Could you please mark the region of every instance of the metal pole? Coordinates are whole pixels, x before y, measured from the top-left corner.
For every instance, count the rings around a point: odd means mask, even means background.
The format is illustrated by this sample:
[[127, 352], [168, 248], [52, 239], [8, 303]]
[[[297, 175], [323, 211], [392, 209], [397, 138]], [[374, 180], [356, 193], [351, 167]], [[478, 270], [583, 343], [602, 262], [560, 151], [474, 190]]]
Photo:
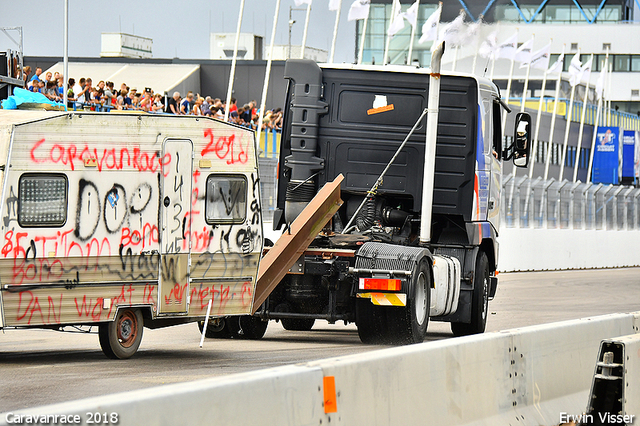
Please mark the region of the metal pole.
[[[600, 115], [601, 117], [604, 92], [604, 87], [603, 92], [598, 99], [598, 103], [596, 117], [594, 123], [590, 154], [589, 163], [587, 173], [586, 183], [591, 181], [591, 177], [594, 155], [598, 126], [599, 128]], [[607, 48], [607, 53], [605, 57], [604, 69], [606, 74], [608, 65], [608, 56], [609, 52]]]
[[342, 5], [342, 0], [339, 0], [339, 4], [338, 9], [336, 12], [336, 18], [334, 28], [333, 38], [331, 48], [331, 53], [329, 61], [329, 63], [333, 63], [334, 61], [335, 52], [335, 48], [337, 37], [337, 33], [339, 24], [340, 16]]
[[368, 15], [364, 20], [362, 31], [361, 39], [360, 42], [358, 59], [357, 64], [362, 64], [365, 39], [366, 32], [368, 20]]
[[308, 3], [306, 12], [305, 23], [303, 33], [302, 45], [301, 50], [301, 54], [300, 59], [304, 59], [306, 44], [308, 28], [310, 14], [311, 8], [311, 4], [309, 4]]
[[[559, 181], [562, 181], [563, 179], [564, 168], [566, 159], [566, 155], [568, 144], [568, 138], [569, 134], [572, 115], [572, 109], [574, 100], [575, 92], [575, 85], [571, 89], [569, 108], [568, 108], [566, 121], [565, 134], [563, 144], [563, 150], [561, 160], [560, 168]], [[576, 85], [580, 83], [578, 82]]]
[[[64, 110], [67, 111], [68, 109], [68, 81], [69, 77], [68, 72], [68, 23], [68, 4], [69, 0], [65, 0], [64, 5], [64, 36], [63, 57], [63, 98]], [[21, 41], [22, 44], [22, 38]]]
[[[587, 104], [589, 93], [590, 86], [589, 83], [589, 79], [587, 79], [584, 98], [583, 102], [583, 106], [581, 116], [580, 126], [577, 144], [576, 158], [574, 166], [573, 178], [573, 182], [576, 182], [577, 178], [578, 167], [580, 158], [580, 153], [582, 142], [583, 131], [586, 114]], [[593, 57], [593, 53], [590, 60], [592, 64]], [[594, 134], [596, 129], [594, 125]]]
[[388, 33], [389, 28], [395, 17], [395, 12], [396, 14], [395, 8], [396, 4], [395, 1], [392, 2], [391, 17], [389, 21], [389, 25], [386, 30], [386, 39], [385, 48], [383, 56], [383, 62], [382, 66], [387, 64], [388, 56], [388, 52], [390, 44], [390, 40], [391, 38]]
[[[532, 151], [534, 158], [537, 154], [537, 148], [541, 118], [542, 111], [542, 107], [544, 100], [544, 93], [546, 89], [547, 71], [546, 67], [543, 76], [541, 91], [538, 108], [536, 120], [536, 126], [534, 135], [534, 139], [532, 145]], [[533, 175], [534, 169], [534, 164], [532, 164], [529, 173], [529, 179], [531, 179]]]
[[262, 131], [263, 117], [264, 117], [266, 100], [268, 89], [270, 74], [273, 51], [274, 44], [279, 12], [281, 0], [277, 0], [275, 9], [273, 25], [271, 36], [269, 51], [269, 57], [267, 61], [267, 67], [265, 73], [265, 78], [263, 88], [262, 97], [260, 105], [259, 118], [257, 133], [256, 146], [256, 151], [260, 143]]
[[417, 25], [417, 18], [419, 14], [419, 0], [418, 1], [418, 9], [416, 12], [416, 25], [412, 26], [411, 34], [410, 38], [407, 65], [411, 65], [412, 63], [412, 57], [413, 47], [415, 36], [416, 29]]
[[431, 237], [431, 219], [433, 203], [433, 193], [435, 174], [435, 164], [439, 106], [440, 83], [441, 79], [441, 59], [445, 49], [445, 42], [440, 42], [436, 48], [432, 53], [431, 62], [430, 84], [429, 89], [427, 122], [425, 148], [422, 195], [420, 235], [420, 244], [429, 244]]
[[236, 64], [237, 60], [237, 56], [241, 26], [242, 22], [245, 0], [241, 0], [239, 13], [237, 25], [236, 36], [234, 46], [234, 50], [231, 67], [226, 100], [227, 104], [227, 108], [225, 108], [224, 121], [228, 121], [230, 112], [230, 100], [232, 96], [233, 90], [233, 86], [235, 75]]
[[[531, 63], [533, 52], [533, 44], [532, 42], [531, 50], [531, 56], [527, 65], [526, 75], [524, 84], [523, 91], [521, 106], [520, 112], [524, 112], [525, 111], [525, 107], [526, 95], [528, 90], [528, 86], [530, 74]], [[532, 35], [532, 41], [534, 40], [534, 35]]]
[[[544, 173], [543, 180], [547, 180], [548, 176], [551, 154], [550, 156], [552, 146], [554, 131], [555, 124], [557, 113], [557, 109], [559, 94], [560, 87], [562, 79], [562, 68], [558, 74], [556, 82], [556, 86], [554, 98], [554, 109], [552, 115], [550, 129], [549, 139], [547, 153], [547, 157], [545, 163], [545, 169]], [[564, 46], [563, 48], [563, 55], [564, 53]], [[563, 64], [564, 67], [564, 61]]]

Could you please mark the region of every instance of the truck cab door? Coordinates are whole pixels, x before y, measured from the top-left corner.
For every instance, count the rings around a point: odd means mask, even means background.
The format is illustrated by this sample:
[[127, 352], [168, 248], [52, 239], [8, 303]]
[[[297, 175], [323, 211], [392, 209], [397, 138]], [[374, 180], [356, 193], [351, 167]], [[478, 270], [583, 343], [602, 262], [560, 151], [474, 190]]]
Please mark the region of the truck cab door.
[[191, 243], [190, 238], [191, 200], [192, 186], [193, 145], [190, 140], [166, 139], [163, 145], [163, 160], [170, 163], [163, 165], [159, 219], [161, 228], [158, 314], [186, 314], [188, 310], [188, 304], [190, 276], [189, 272]]

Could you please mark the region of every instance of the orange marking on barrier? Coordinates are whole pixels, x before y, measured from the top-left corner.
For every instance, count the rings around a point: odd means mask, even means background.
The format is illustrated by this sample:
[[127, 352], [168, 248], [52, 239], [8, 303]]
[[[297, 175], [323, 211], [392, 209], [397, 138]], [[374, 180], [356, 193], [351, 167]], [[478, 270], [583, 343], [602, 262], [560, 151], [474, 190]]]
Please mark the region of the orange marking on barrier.
[[324, 413], [333, 413], [337, 412], [337, 405], [335, 385], [335, 376], [323, 376], [324, 400]]

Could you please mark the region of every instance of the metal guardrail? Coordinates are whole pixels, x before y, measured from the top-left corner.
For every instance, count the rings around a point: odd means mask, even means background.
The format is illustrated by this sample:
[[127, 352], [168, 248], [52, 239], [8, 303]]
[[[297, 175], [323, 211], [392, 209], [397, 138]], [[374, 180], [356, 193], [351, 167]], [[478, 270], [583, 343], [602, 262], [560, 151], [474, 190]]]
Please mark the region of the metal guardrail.
[[508, 228], [559, 229], [611, 230], [640, 230], [640, 189], [632, 186], [610, 185], [576, 182], [535, 179], [531, 180], [526, 176], [517, 176], [509, 175], [503, 183], [502, 217], [504, 226]]

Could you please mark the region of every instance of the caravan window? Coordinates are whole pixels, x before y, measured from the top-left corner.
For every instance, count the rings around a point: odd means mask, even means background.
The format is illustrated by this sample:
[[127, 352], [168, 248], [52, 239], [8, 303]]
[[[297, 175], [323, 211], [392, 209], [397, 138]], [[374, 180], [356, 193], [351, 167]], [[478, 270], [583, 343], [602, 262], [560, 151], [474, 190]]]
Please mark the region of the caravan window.
[[57, 174], [25, 174], [20, 177], [19, 184], [18, 211], [18, 223], [23, 227], [59, 227], [65, 225], [67, 214], [68, 181], [65, 175]]
[[239, 175], [234, 176], [224, 175], [211, 175], [207, 178], [206, 191], [205, 217], [208, 224], [221, 223], [240, 223], [244, 222], [246, 216], [247, 196], [247, 181], [245, 176]]

